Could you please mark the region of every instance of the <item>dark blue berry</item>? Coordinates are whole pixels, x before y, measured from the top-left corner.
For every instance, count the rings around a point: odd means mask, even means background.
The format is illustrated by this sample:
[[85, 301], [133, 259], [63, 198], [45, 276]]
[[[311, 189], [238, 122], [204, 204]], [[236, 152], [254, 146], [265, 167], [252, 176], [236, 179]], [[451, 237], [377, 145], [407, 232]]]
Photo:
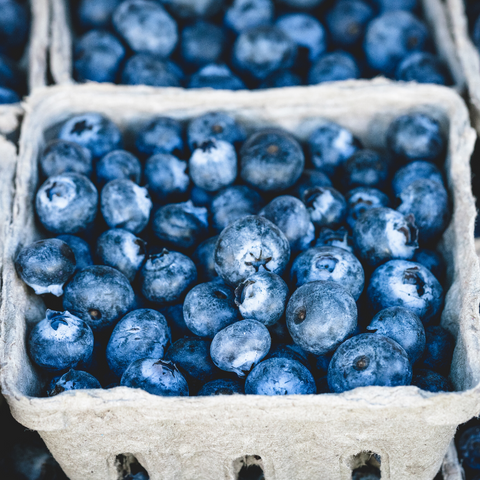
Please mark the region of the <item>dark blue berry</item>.
[[14, 53], [16, 49], [21, 48], [25, 45], [29, 31], [30, 19], [27, 3], [22, 2], [15, 0], [1, 0], [0, 5], [2, 14], [0, 20], [0, 52]]
[[262, 89], [275, 88], [280, 88], [287, 87], [298, 86], [302, 84], [301, 77], [289, 70], [280, 70], [275, 72], [270, 75], [260, 84], [258, 88]]
[[464, 465], [474, 470], [480, 470], [480, 451], [479, 447], [480, 443], [480, 426], [476, 425], [469, 428], [464, 431], [458, 440], [458, 447], [459, 455]]
[[262, 25], [268, 25], [272, 23], [274, 16], [274, 3], [270, 0], [234, 0], [232, 6], [226, 11], [224, 19], [226, 26], [238, 34], [250, 28]]
[[198, 393], [197, 396], [205, 396], [228, 395], [243, 394], [244, 390], [242, 384], [238, 380], [226, 379], [219, 379], [206, 383]]
[[54, 389], [48, 392], [48, 396], [54, 396], [67, 391], [85, 389], [102, 389], [100, 382], [92, 375], [86, 372], [77, 370], [71, 369], [59, 378], [55, 384]]
[[202, 242], [196, 249], [191, 257], [195, 264], [197, 269], [199, 281], [208, 282], [219, 278], [215, 268], [215, 264], [214, 255], [218, 236], [214, 236]]
[[75, 272], [76, 272], [88, 266], [93, 265], [93, 261], [89, 244], [84, 240], [78, 237], [71, 235], [61, 235], [56, 238], [66, 243], [72, 250], [75, 256], [76, 264], [75, 268]]
[[191, 25], [184, 28], [181, 34], [181, 43], [180, 47], [182, 60], [189, 65], [200, 66], [219, 62], [224, 51], [226, 42], [225, 35], [222, 29], [214, 24], [200, 20]]
[[341, 248], [346, 250], [351, 253], [353, 253], [353, 241], [349, 233], [345, 227], [342, 227], [336, 230], [332, 230], [328, 228], [322, 228], [319, 233], [318, 237], [315, 243], [315, 247], [331, 246]]
[[90, 151], [78, 144], [72, 142], [61, 140], [51, 140], [45, 147], [39, 159], [39, 163], [43, 176], [48, 177], [58, 175], [65, 173], [78, 173], [90, 177], [92, 172], [92, 160]]
[[341, 225], [345, 220], [347, 212], [347, 205], [345, 199], [342, 194], [332, 187], [315, 187], [304, 191], [303, 200], [310, 215], [310, 218], [315, 227], [321, 228], [324, 227], [335, 228]]
[[223, 6], [223, 0], [204, 0], [200, 1], [196, 0], [162, 0], [162, 2], [174, 16], [184, 20], [195, 18], [207, 18], [217, 13]]
[[444, 66], [438, 57], [429, 53], [421, 52], [416, 52], [407, 56], [398, 66], [395, 75], [395, 79], [399, 81], [413, 81], [419, 83], [425, 83], [443, 85], [447, 85], [448, 81], [446, 72]]
[[424, 355], [421, 361], [421, 367], [429, 369], [447, 375], [449, 373], [455, 346], [455, 340], [452, 334], [444, 328], [440, 326], [428, 326], [425, 328], [426, 338], [426, 346]]
[[389, 197], [379, 190], [374, 188], [364, 187], [359, 187], [349, 191], [346, 195], [348, 209], [347, 222], [352, 230], [356, 222], [365, 212], [373, 208], [389, 207], [390, 203]]
[[183, 72], [174, 64], [166, 60], [159, 59], [154, 54], [139, 53], [129, 58], [125, 64], [121, 77], [121, 83], [128, 85], [145, 85], [159, 87], [181, 87]]
[[77, 13], [76, 18], [83, 29], [88, 30], [98, 28], [108, 28], [111, 24], [111, 18], [114, 11], [123, 0], [81, 0], [77, 8]]
[[346, 190], [350, 190], [356, 187], [365, 187], [376, 188], [381, 190], [386, 187], [389, 176], [390, 170], [388, 161], [377, 153], [371, 150], [364, 149], [356, 152], [343, 164], [343, 169], [341, 181]]
[[446, 392], [453, 391], [453, 387], [448, 379], [442, 375], [431, 370], [425, 369], [420, 369], [414, 371], [412, 379], [412, 385], [416, 386], [420, 389], [435, 393], [442, 392]]
[[8, 104], [19, 103], [21, 100], [18, 94], [14, 91], [8, 88], [2, 87], [0, 85], [0, 105]]
[[302, 199], [305, 191], [311, 188], [316, 187], [332, 187], [332, 183], [330, 179], [323, 173], [317, 170], [305, 169], [302, 173], [299, 179], [293, 187], [288, 191], [293, 195], [300, 199]]
[[102, 187], [110, 181], [118, 179], [128, 179], [135, 183], [140, 184], [142, 167], [138, 159], [132, 154], [124, 150], [114, 150], [103, 157], [95, 164], [97, 186]]
[[420, 161], [414, 161], [399, 169], [392, 180], [392, 187], [393, 193], [397, 196], [411, 184], [417, 180], [426, 179], [438, 182], [440, 185], [444, 185], [443, 177], [441, 171], [433, 163], [419, 160]]
[[359, 67], [353, 56], [346, 52], [338, 51], [334, 52], [322, 54], [311, 67], [308, 76], [308, 83], [314, 85], [326, 82], [349, 80], [350, 79], [356, 79], [360, 77], [360, 72]]
[[161, 308], [159, 310], [165, 317], [171, 330], [172, 340], [175, 341], [186, 336], [191, 335], [190, 331], [187, 327], [184, 320], [183, 311], [183, 304], [175, 304], [177, 305], [172, 305]]
[[422, 248], [416, 250], [412, 260], [413, 261], [421, 264], [433, 273], [433, 274], [440, 282], [444, 279], [446, 268], [444, 261], [440, 254], [438, 252]]
[[182, 154], [184, 148], [183, 135], [183, 130], [181, 125], [177, 120], [166, 117], [157, 117], [140, 128], [135, 141], [135, 145], [137, 149], [142, 155], [149, 156], [159, 153], [166, 153], [176, 155]]
[[191, 78], [188, 85], [188, 88], [193, 88], [197, 89], [204, 88], [209, 88], [217, 90], [241, 90], [246, 88], [242, 80], [233, 74], [231, 70], [224, 64], [208, 64], [195, 73]]

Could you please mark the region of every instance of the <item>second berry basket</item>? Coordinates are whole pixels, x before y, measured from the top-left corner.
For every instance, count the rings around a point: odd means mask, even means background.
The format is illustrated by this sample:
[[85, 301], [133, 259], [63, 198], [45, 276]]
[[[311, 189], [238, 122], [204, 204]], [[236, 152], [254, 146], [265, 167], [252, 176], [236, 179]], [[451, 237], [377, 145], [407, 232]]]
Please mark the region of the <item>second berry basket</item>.
[[[70, 479], [115, 480], [122, 465], [136, 459], [147, 471], [151, 480], [236, 480], [243, 465], [257, 464], [263, 470], [266, 480], [318, 479], [345, 480], [352, 477], [352, 469], [367, 462], [380, 467], [382, 479], [431, 480], [437, 473], [458, 425], [480, 412], [480, 338], [479, 334], [480, 270], [473, 239], [475, 208], [470, 186], [469, 161], [475, 138], [464, 102], [453, 90], [441, 87], [398, 84], [378, 81], [254, 92], [158, 90], [145, 87], [113, 87], [106, 85], [62, 86], [34, 93], [27, 103], [20, 143], [12, 218], [6, 229], [0, 330], [1, 388], [15, 418], [28, 428], [37, 430]], [[93, 110], [111, 118], [126, 135], [127, 144], [132, 141], [131, 134], [145, 121], [161, 114], [185, 121], [210, 111], [227, 111], [250, 131], [261, 126], [280, 126], [304, 141], [323, 117], [347, 127], [368, 147], [384, 151], [386, 131], [392, 119], [411, 110], [428, 112], [439, 120], [449, 141], [444, 173], [453, 203], [453, 217], [438, 246], [448, 266], [445, 307], [441, 324], [455, 336], [456, 344], [450, 377], [456, 392], [432, 394], [413, 387], [365, 387], [341, 394], [274, 397], [243, 395], [209, 397], [158, 397], [141, 390], [118, 387], [108, 390], [86, 390], [69, 392], [50, 398], [38, 398], [46, 385], [26, 354], [26, 333], [45, 315], [45, 305], [17, 276], [13, 261], [20, 249], [40, 237], [33, 206], [38, 180], [37, 159], [46, 141], [54, 137], [60, 124], [73, 115]]]

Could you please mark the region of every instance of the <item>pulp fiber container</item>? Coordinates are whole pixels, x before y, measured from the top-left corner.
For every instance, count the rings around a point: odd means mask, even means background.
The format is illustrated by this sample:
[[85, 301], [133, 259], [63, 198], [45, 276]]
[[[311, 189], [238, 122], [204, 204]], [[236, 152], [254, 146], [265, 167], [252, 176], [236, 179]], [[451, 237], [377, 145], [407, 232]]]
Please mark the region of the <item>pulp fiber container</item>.
[[463, 468], [459, 460], [454, 440], [453, 439], [448, 448], [443, 461], [441, 469], [443, 480], [465, 480], [465, 473]]
[[[34, 93], [27, 101], [25, 118], [22, 126], [13, 211], [5, 244], [0, 334], [1, 388], [15, 418], [29, 429], [36, 429], [71, 480], [117, 480], [120, 466], [135, 459], [148, 471], [151, 480], [236, 480], [243, 464], [259, 464], [267, 480], [350, 479], [352, 470], [363, 463], [380, 464], [383, 480], [431, 480], [437, 473], [458, 425], [480, 412], [480, 269], [474, 246], [475, 205], [471, 191], [469, 161], [475, 139], [465, 104], [453, 90], [443, 87], [400, 84], [379, 80], [254, 92], [203, 91], [102, 85], [58, 86]], [[166, 115], [185, 121], [212, 110], [229, 112], [250, 131], [258, 127], [277, 126], [288, 130], [304, 141], [323, 116], [352, 130], [368, 147], [384, 151], [386, 128], [395, 117], [413, 110], [428, 111], [440, 120], [448, 139], [445, 173], [453, 205], [453, 217], [438, 246], [448, 265], [445, 306], [441, 323], [457, 338], [450, 378], [457, 392], [435, 394], [410, 386], [392, 388], [366, 387], [339, 394], [276, 397], [239, 395], [210, 397], [158, 397], [141, 390], [118, 387], [108, 390], [82, 390], [40, 399], [46, 382], [28, 359], [25, 343], [29, 329], [44, 317], [45, 305], [16, 275], [13, 260], [22, 247], [41, 237], [33, 207], [38, 180], [37, 159], [46, 141], [55, 136], [60, 124], [76, 113], [95, 110], [109, 116], [125, 133], [127, 146], [133, 144], [134, 133], [153, 116]]]
[[[70, 9], [71, 0], [50, 0], [52, 11], [50, 55], [50, 68], [54, 82], [58, 84], [68, 84], [74, 82], [73, 75], [72, 46], [75, 34], [72, 28], [72, 13]], [[428, 27], [438, 55], [447, 66], [455, 87], [459, 92], [463, 89], [465, 81], [448, 25], [446, 11], [442, 0], [420, 0], [423, 17]]]

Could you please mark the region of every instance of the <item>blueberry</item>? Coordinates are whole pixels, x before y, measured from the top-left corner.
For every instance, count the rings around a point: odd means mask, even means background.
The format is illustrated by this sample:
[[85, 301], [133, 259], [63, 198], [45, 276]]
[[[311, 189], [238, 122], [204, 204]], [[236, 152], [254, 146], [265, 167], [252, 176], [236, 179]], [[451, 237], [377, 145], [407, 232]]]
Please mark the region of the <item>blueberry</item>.
[[455, 340], [452, 334], [444, 328], [440, 326], [428, 326], [425, 328], [426, 338], [426, 346], [424, 355], [421, 361], [421, 367], [424, 368], [430, 369], [442, 374], [447, 374], [449, 373], [455, 346]]
[[357, 308], [354, 299], [348, 290], [336, 283], [327, 281], [315, 281], [303, 285], [294, 292], [287, 305], [286, 316], [287, 327], [295, 343], [305, 351], [317, 355], [324, 355], [333, 351], [353, 333], [357, 325]]
[[301, 77], [289, 70], [279, 70], [274, 72], [270, 75], [259, 85], [258, 89], [279, 88], [297, 86], [302, 85]]
[[237, 305], [242, 317], [259, 321], [268, 327], [272, 326], [283, 316], [289, 294], [288, 288], [283, 279], [276, 274], [264, 271], [255, 273], [249, 277], [236, 288], [235, 293], [235, 304]]
[[155, 395], [164, 396], [189, 396], [189, 390], [187, 381], [173, 364], [156, 358], [145, 358], [136, 360], [132, 362], [124, 373], [121, 379], [121, 386], [141, 389]]
[[164, 249], [161, 253], [150, 255], [147, 259], [142, 268], [140, 274], [141, 293], [150, 301], [162, 305], [175, 304], [182, 300], [185, 295], [195, 283], [197, 279], [196, 267], [190, 258], [178, 252], [170, 252]]
[[354, 47], [362, 41], [368, 24], [374, 16], [374, 12], [369, 3], [361, 0], [336, 0], [333, 6], [326, 15], [326, 24], [330, 34], [333, 43], [343, 48]]
[[151, 54], [139, 53], [128, 59], [124, 66], [121, 77], [121, 83], [128, 85], [145, 85], [159, 87], [180, 87], [183, 74], [179, 68], [171, 62], [157, 58], [156, 56]]
[[346, 218], [347, 210], [347, 205], [345, 199], [342, 194], [332, 187], [315, 187], [304, 191], [303, 200], [310, 215], [310, 218], [315, 227], [329, 227], [334, 228], [340, 226]]
[[183, 304], [177, 304], [164, 307], [159, 309], [160, 311], [165, 317], [171, 330], [172, 338], [175, 341], [191, 334], [185, 323], [183, 315]]
[[184, 28], [181, 34], [181, 52], [182, 60], [189, 65], [200, 66], [219, 62], [224, 52], [226, 40], [222, 29], [215, 24], [206, 22], [200, 20], [191, 25]]
[[[0, 86], [10, 90], [24, 91], [25, 87], [25, 82], [24, 75], [16, 63], [10, 58], [6, 55], [0, 54]], [[0, 5], [2, 3], [0, 0]], [[0, 50], [1, 52], [1, 45]]]
[[148, 0], [124, 0], [115, 11], [113, 15], [113, 24], [116, 30], [132, 50], [136, 53], [148, 53], [156, 56], [160, 58], [167, 58], [172, 52], [177, 44], [178, 38], [177, 26], [175, 22], [159, 3]]
[[80, 270], [88, 266], [93, 265], [93, 261], [89, 244], [84, 240], [78, 237], [71, 235], [61, 235], [56, 238], [66, 243], [70, 247], [73, 252], [75, 256], [76, 264], [75, 269], [75, 273]]
[[106, 117], [98, 113], [86, 113], [77, 115], [65, 122], [60, 131], [59, 138], [64, 140], [71, 141], [89, 149], [94, 159], [102, 157], [113, 150], [121, 148], [122, 144], [122, 135], [117, 126], [110, 120]]
[[480, 451], [479, 447], [480, 443], [480, 426], [476, 425], [465, 430], [460, 437], [458, 441], [458, 446], [459, 454], [463, 464], [474, 470], [480, 470]]
[[98, 201], [98, 193], [92, 182], [85, 176], [75, 173], [66, 173], [60, 175], [49, 177], [37, 192], [35, 205], [37, 214], [43, 226], [49, 231], [58, 234], [72, 234], [83, 232], [88, 229], [96, 218]]
[[386, 159], [381, 157], [378, 153], [368, 149], [364, 149], [356, 152], [342, 165], [343, 175], [341, 180], [343, 185], [347, 191], [356, 187], [365, 187], [376, 188], [381, 190], [386, 187], [390, 172], [389, 163]]
[[18, 274], [23, 281], [33, 289], [37, 295], [51, 293], [60, 297], [63, 293], [63, 286], [75, 272], [76, 261], [74, 253], [68, 244], [58, 239], [50, 239], [37, 241], [22, 248], [15, 259], [15, 267]]
[[165, 244], [181, 250], [187, 250], [195, 248], [200, 242], [206, 238], [208, 226], [207, 209], [203, 207], [195, 207], [191, 201], [175, 204], [169, 204], [159, 208], [153, 216], [152, 225], [154, 234]]
[[254, 273], [264, 271], [275, 273], [281, 275], [284, 271], [289, 261], [290, 255], [290, 247], [287, 239], [280, 229], [263, 217], [255, 216], [248, 216], [238, 220], [224, 229], [218, 239], [215, 251], [215, 265], [217, 272], [227, 284], [236, 286]]
[[195, 393], [207, 382], [214, 380], [218, 371], [210, 358], [210, 341], [200, 338], [184, 337], [171, 345], [167, 351], [165, 356], [165, 360], [171, 361], [180, 371], [189, 384], [190, 389], [190, 393]]
[[127, 279], [122, 273], [108, 266], [89, 266], [78, 272], [66, 286], [63, 299], [63, 305], [64, 309], [79, 317], [95, 331], [101, 331], [113, 327], [118, 320], [134, 307], [134, 292]]
[[438, 57], [432, 54], [423, 52], [414, 52], [406, 57], [397, 67], [395, 75], [395, 79], [399, 81], [414, 81], [418, 83], [425, 83], [432, 84], [447, 85], [447, 77], [444, 66]]
[[233, 291], [230, 287], [214, 282], [200, 284], [191, 289], [185, 297], [183, 312], [185, 322], [190, 331], [201, 337], [213, 338], [219, 331], [231, 324], [239, 320], [240, 316], [235, 304], [235, 295]]
[[400, 307], [392, 307], [380, 311], [372, 320], [366, 329], [368, 333], [374, 333], [386, 336], [394, 340], [403, 347], [410, 359], [412, 365], [422, 356], [425, 349], [425, 330], [423, 325], [418, 316], [406, 308]]
[[196, 249], [191, 257], [195, 264], [197, 269], [199, 280], [207, 282], [218, 279], [218, 275], [215, 269], [215, 264], [214, 255], [218, 236], [214, 236], [202, 242]]
[[241, 162], [241, 178], [250, 185], [262, 191], [271, 192], [280, 192], [294, 185], [303, 171], [305, 160], [302, 148], [292, 135], [285, 131], [278, 129], [264, 129], [250, 136], [243, 145], [240, 152]]
[[323, 173], [317, 170], [305, 169], [302, 173], [299, 179], [294, 186], [290, 189], [291, 194], [301, 199], [303, 198], [304, 192], [310, 188], [317, 187], [332, 187], [332, 183], [330, 179]]
[[195, 118], [189, 123], [187, 130], [187, 135], [189, 147], [192, 151], [210, 140], [223, 140], [237, 146], [245, 140], [246, 136], [245, 128], [236, 121], [234, 117], [226, 113], [220, 112], [210, 112]]
[[303, 203], [298, 199], [292, 196], [285, 195], [277, 197], [261, 210], [259, 215], [263, 216], [279, 227], [290, 243], [291, 251], [296, 251], [303, 250], [309, 246], [314, 239], [315, 230], [313, 225], [310, 220], [310, 216], [309, 212]]
[[258, 364], [251, 372], [248, 376], [245, 383], [245, 393], [257, 395], [281, 395], [304, 394], [313, 394], [317, 393], [315, 382], [313, 376], [306, 367], [299, 362], [294, 360], [283, 358], [270, 358]]
[[168, 153], [157, 153], [149, 158], [146, 163], [144, 172], [145, 180], [151, 195], [160, 202], [164, 202], [181, 199], [187, 191], [190, 184], [190, 180], [188, 174], [186, 173], [187, 163]]
[[214, 380], [205, 384], [197, 394], [199, 396], [205, 396], [228, 395], [243, 394], [244, 390], [241, 384], [238, 380], [226, 379], [217, 379], [219, 380]]
[[346, 196], [348, 209], [347, 222], [352, 229], [353, 229], [356, 222], [365, 212], [373, 208], [389, 207], [390, 201], [388, 197], [378, 189], [366, 187], [358, 187], [348, 192]]
[[223, 0], [161, 0], [164, 5], [171, 11], [173, 15], [182, 19], [203, 18], [209, 17], [216, 14], [220, 10], [223, 5]]
[[403, 260], [391, 260], [375, 270], [371, 277], [367, 291], [368, 301], [374, 314], [386, 308], [398, 306], [407, 308], [418, 316], [424, 324], [428, 324], [440, 313], [444, 299], [443, 290], [440, 284], [430, 271], [420, 264]]
[[308, 83], [312, 85], [319, 84], [325, 82], [340, 81], [352, 79], [356, 79], [360, 77], [360, 72], [359, 67], [353, 56], [348, 53], [340, 51], [334, 51], [336, 52], [326, 53], [321, 55], [312, 66], [308, 75]]
[[231, 143], [221, 140], [208, 140], [193, 151], [189, 161], [189, 174], [194, 184], [203, 189], [209, 191], [216, 191], [231, 184], [235, 181], [237, 174], [237, 158], [235, 149]]
[[45, 147], [39, 159], [39, 163], [43, 176], [48, 177], [58, 175], [65, 173], [78, 173], [89, 177], [92, 172], [92, 158], [89, 150], [75, 143], [62, 140], [51, 140]]
[[95, 82], [106, 82], [115, 83], [118, 78], [121, 66], [126, 54], [125, 48], [117, 37], [106, 31], [100, 30], [91, 30], [79, 38], [74, 42], [73, 63], [74, 75], [77, 81], [82, 82], [92, 81]]
[[417, 180], [426, 179], [438, 182], [440, 185], [444, 185], [442, 173], [433, 163], [419, 160], [420, 161], [414, 161], [399, 169], [392, 180], [392, 187], [393, 193], [397, 196], [411, 184]]
[[395, 341], [385, 336], [373, 334], [361, 334], [347, 340], [339, 347], [333, 356], [328, 369], [328, 384], [333, 393], [341, 393], [358, 387], [373, 386], [383, 386], [393, 387], [411, 384], [412, 370], [408, 356], [404, 349]]
[[424, 369], [414, 370], [412, 381], [412, 385], [416, 386], [420, 389], [435, 393], [442, 392], [446, 392], [453, 391], [453, 388], [449, 380], [445, 377], [431, 370]]
[[18, 94], [12, 90], [7, 88], [3, 87], [0, 86], [0, 105], [8, 104], [19, 103], [21, 100]]
[[112, 14], [117, 7], [123, 0], [80, 0], [77, 10], [76, 18], [79, 22], [82, 28], [86, 30], [89, 30], [97, 28], [106, 28], [110, 27]]
[[333, 122], [323, 120], [317, 128], [313, 131], [308, 139], [308, 150], [314, 167], [330, 177], [334, 176], [342, 164], [356, 152], [361, 148], [361, 143], [349, 130]]
[[241, 90], [246, 88], [243, 82], [236, 76], [232, 72], [225, 64], [209, 64], [203, 67], [192, 76], [188, 85], [188, 88], [209, 88], [217, 90]]
[[419, 6], [419, 0], [374, 0], [374, 2], [382, 12], [386, 11], [399, 10], [416, 11]]
[[149, 156], [159, 153], [164, 153], [178, 155], [182, 153], [184, 148], [182, 125], [177, 120], [166, 117], [157, 117], [141, 127], [135, 141], [135, 145], [137, 149], [142, 155]]
[[0, 51], [10, 53], [14, 53], [14, 49], [23, 47], [26, 43], [29, 31], [30, 17], [29, 12], [25, 3], [14, 0], [1, 0], [0, 5], [2, 13], [0, 20]]
[[445, 149], [445, 140], [439, 122], [430, 116], [422, 113], [411, 113], [396, 118], [390, 125], [387, 132], [387, 146], [396, 159], [404, 163], [407, 163], [418, 160], [437, 162], [441, 159]]
[[326, 34], [325, 30], [319, 21], [311, 15], [303, 13], [292, 13], [284, 15], [277, 19], [275, 25], [291, 38], [298, 46], [306, 49], [308, 53], [308, 59], [312, 61], [316, 60], [322, 53], [326, 51]]
[[280, 28], [273, 26], [258, 26], [249, 29], [241, 33], [233, 46], [232, 61], [238, 70], [254, 80], [264, 80], [275, 71], [292, 67], [295, 61], [297, 53], [297, 47], [293, 40], [283, 32]]
[[245, 377], [267, 354], [271, 345], [271, 338], [267, 328], [261, 323], [255, 320], [249, 319], [245, 319], [228, 326], [216, 334], [211, 344], [210, 351], [211, 357], [215, 365], [222, 370], [236, 373], [241, 378]]
[[270, 0], [234, 0], [232, 6], [226, 11], [224, 19], [225, 24], [233, 31], [238, 34], [250, 28], [262, 25], [268, 25], [272, 23], [274, 16], [274, 3]]
[[362, 266], [358, 259], [351, 253], [344, 249], [333, 246], [318, 247], [311, 248], [301, 253], [295, 260], [292, 266], [291, 273], [292, 284], [296, 289], [307, 283], [314, 282], [319, 280], [335, 282], [347, 289], [357, 302], [364, 288], [365, 276]]
[[417, 235], [418, 231], [414, 222], [414, 218], [410, 215], [404, 216], [403, 214], [389, 208], [382, 207], [367, 210], [355, 223], [353, 230], [353, 237], [355, 246], [355, 250], [359, 258], [368, 265], [375, 267], [387, 261], [398, 258], [407, 260], [412, 258], [416, 249], [418, 248]]
[[288, 7], [291, 7], [297, 9], [303, 10], [307, 10], [312, 9], [320, 5], [325, 1], [323, 0], [279, 0]]
[[100, 382], [92, 375], [87, 372], [71, 369], [60, 377], [52, 390], [48, 392], [48, 396], [54, 396], [67, 391], [85, 389], [102, 389]]
[[130, 364], [136, 360], [146, 358], [163, 358], [171, 339], [170, 329], [164, 316], [155, 310], [147, 309], [139, 309], [131, 312], [122, 318], [115, 327], [110, 337], [106, 350], [106, 356], [109, 368], [119, 377], [121, 377]]
[[436, 278], [440, 281], [444, 279], [446, 267], [443, 259], [438, 252], [422, 248], [416, 250], [414, 255], [412, 261], [422, 264], [426, 268], [431, 271]]
[[130, 282], [133, 282], [145, 258], [146, 250], [145, 242], [127, 230], [121, 229], [113, 229], [105, 231], [98, 239], [97, 242], [96, 254], [101, 264], [115, 268], [125, 275]]
[[264, 205], [264, 202], [258, 193], [246, 186], [241, 185], [239, 186], [231, 186], [224, 189], [215, 196], [211, 204], [211, 214], [213, 227], [219, 232], [232, 223], [246, 216], [258, 214]]
[[120, 179], [128, 179], [135, 183], [139, 184], [141, 179], [141, 172], [142, 168], [138, 159], [132, 154], [124, 150], [114, 150], [103, 157], [97, 162], [95, 167], [97, 184], [98, 186], [102, 187], [107, 183], [113, 180]]
[[318, 237], [315, 244], [316, 247], [331, 246], [341, 248], [346, 250], [351, 253], [353, 253], [353, 241], [346, 228], [342, 227], [336, 230], [332, 230], [328, 228], [322, 228], [319, 233]]
[[421, 51], [425, 50], [429, 41], [429, 35], [428, 30], [424, 23], [411, 13], [407, 11], [389, 11], [377, 17], [370, 22], [367, 28], [364, 41], [364, 49], [368, 63], [371, 68], [392, 77], [399, 63], [412, 52]]
[[82, 364], [88, 364], [92, 358], [94, 342], [93, 332], [87, 324], [67, 311], [63, 312], [58, 312], [47, 310], [45, 318], [35, 325], [29, 336], [28, 343], [28, 353], [34, 363], [49, 372], [64, 372], [71, 368], [75, 368]]
[[410, 184], [409, 186], [402, 190], [398, 196], [401, 202], [397, 209], [400, 213], [413, 215], [415, 219], [415, 223], [418, 228], [419, 241], [423, 244], [437, 240], [447, 227], [451, 216], [449, 207], [448, 194], [444, 186], [436, 181], [427, 179], [419, 179]]
[[146, 188], [140, 186], [128, 179], [118, 179], [111, 181], [104, 186], [101, 193], [101, 211], [105, 221], [110, 228], [122, 228], [135, 233], [141, 232], [147, 225], [149, 220], [152, 203]]

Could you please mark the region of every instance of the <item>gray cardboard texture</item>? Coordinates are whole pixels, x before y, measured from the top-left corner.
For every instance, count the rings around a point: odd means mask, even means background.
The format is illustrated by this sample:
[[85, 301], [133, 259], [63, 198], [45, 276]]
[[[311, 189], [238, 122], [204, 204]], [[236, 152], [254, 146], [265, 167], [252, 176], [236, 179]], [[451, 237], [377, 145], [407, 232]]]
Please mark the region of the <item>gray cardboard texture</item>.
[[[400, 84], [379, 80], [348, 82], [323, 86], [251, 92], [203, 91], [171, 89], [158, 90], [146, 87], [114, 87], [107, 85], [61, 86], [34, 93], [27, 103], [21, 137], [12, 220], [8, 227], [4, 258], [0, 332], [1, 388], [15, 418], [26, 427], [37, 430], [70, 479], [117, 480], [115, 457], [120, 454], [133, 454], [146, 469], [152, 480], [234, 480], [243, 456], [261, 456], [266, 480], [349, 479], [358, 457], [381, 456], [382, 479], [425, 480], [434, 478], [458, 426], [480, 412], [480, 341], [479, 330], [480, 272], [473, 239], [475, 207], [471, 191], [469, 161], [476, 135], [470, 126], [467, 108], [455, 91], [443, 87]], [[38, 180], [37, 159], [46, 140], [54, 136], [60, 123], [76, 113], [95, 110], [109, 116], [123, 130], [128, 130], [127, 144], [132, 143], [131, 133], [156, 114], [186, 120], [215, 109], [230, 112], [249, 129], [267, 125], [285, 127], [303, 141], [322, 117], [335, 121], [352, 130], [368, 147], [384, 150], [386, 129], [393, 118], [410, 110], [428, 111], [441, 121], [449, 140], [445, 171], [453, 206], [453, 218], [438, 247], [448, 263], [446, 303], [441, 322], [457, 338], [451, 374], [457, 392], [433, 394], [413, 386], [392, 388], [368, 387], [340, 394], [276, 397], [246, 396], [194, 397], [187, 398], [157, 397], [140, 390], [118, 387], [113, 389], [69, 392], [50, 398], [39, 398], [45, 382], [31, 365], [25, 349], [26, 332], [45, 315], [44, 303], [16, 276], [13, 260], [21, 247], [40, 237], [32, 207]]]

